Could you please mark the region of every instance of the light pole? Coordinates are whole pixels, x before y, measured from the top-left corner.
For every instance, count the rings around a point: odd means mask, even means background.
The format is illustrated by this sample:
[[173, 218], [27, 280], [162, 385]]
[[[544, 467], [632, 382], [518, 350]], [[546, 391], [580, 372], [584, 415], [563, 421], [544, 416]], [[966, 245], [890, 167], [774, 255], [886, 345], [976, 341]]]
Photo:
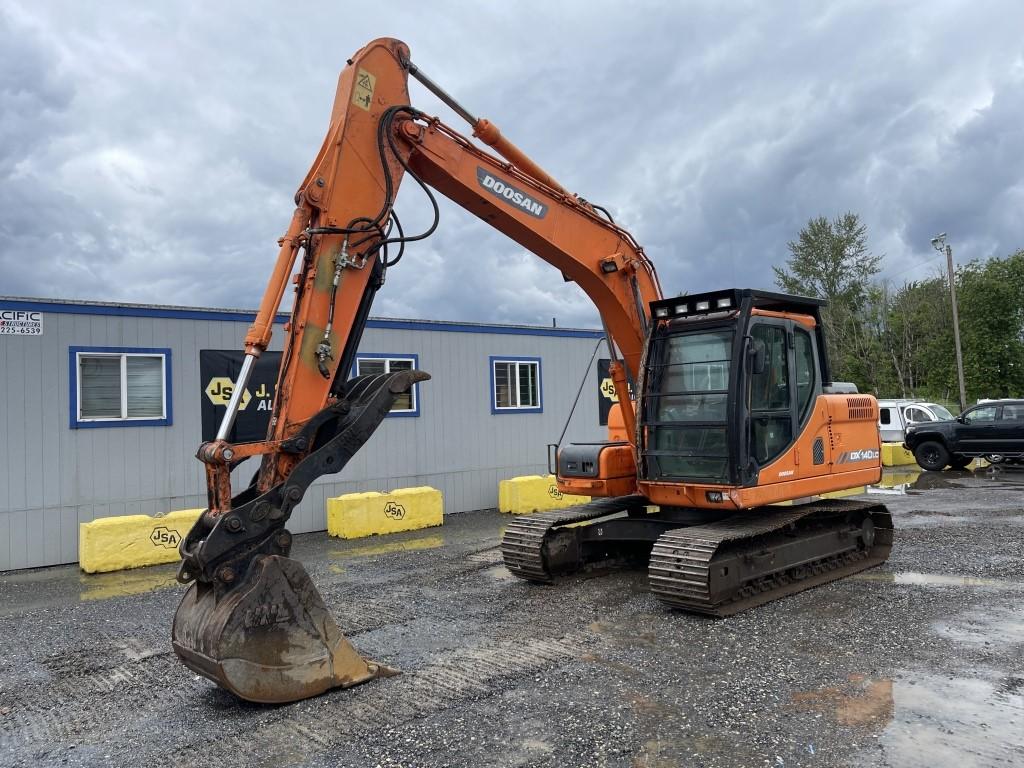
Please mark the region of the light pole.
[[959, 400], [962, 413], [966, 408], [966, 399], [958, 315], [958, 311], [951, 246], [945, 243], [947, 233], [942, 233], [931, 239], [932, 246], [939, 252], [945, 252], [947, 260], [947, 267], [951, 299], [954, 335], [959, 391]]

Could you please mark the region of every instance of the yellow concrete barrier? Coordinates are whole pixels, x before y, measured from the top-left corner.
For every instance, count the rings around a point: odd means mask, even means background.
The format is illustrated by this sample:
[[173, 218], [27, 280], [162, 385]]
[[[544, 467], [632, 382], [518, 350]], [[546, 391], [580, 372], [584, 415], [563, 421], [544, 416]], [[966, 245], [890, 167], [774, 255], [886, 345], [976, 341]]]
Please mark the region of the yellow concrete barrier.
[[80, 524], [79, 543], [79, 563], [82, 570], [88, 573], [107, 572], [179, 561], [178, 545], [204, 510], [190, 509], [171, 512], [161, 517], [134, 515], [107, 517]]
[[902, 443], [883, 443], [881, 450], [883, 466], [894, 466], [915, 465], [916, 461], [913, 454], [903, 447]]
[[430, 487], [415, 487], [395, 490], [389, 493], [370, 492], [349, 494], [327, 500], [327, 522], [329, 535], [349, 539], [418, 529], [443, 525], [443, 500], [441, 491]]
[[517, 477], [500, 481], [499, 486], [499, 510], [504, 513], [523, 514], [553, 510], [589, 502], [592, 497], [560, 493], [553, 475], [542, 476], [534, 475]]

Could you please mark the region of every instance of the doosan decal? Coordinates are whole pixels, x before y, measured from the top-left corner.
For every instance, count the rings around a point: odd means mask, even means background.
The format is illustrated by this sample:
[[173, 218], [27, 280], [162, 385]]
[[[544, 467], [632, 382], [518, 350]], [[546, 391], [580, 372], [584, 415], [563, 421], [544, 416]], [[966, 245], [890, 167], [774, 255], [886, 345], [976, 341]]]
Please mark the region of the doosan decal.
[[483, 168], [478, 166], [477, 171], [478, 183], [487, 191], [528, 214], [539, 219], [544, 218], [548, 209], [547, 205], [538, 201], [526, 193], [503, 180], [496, 178]]

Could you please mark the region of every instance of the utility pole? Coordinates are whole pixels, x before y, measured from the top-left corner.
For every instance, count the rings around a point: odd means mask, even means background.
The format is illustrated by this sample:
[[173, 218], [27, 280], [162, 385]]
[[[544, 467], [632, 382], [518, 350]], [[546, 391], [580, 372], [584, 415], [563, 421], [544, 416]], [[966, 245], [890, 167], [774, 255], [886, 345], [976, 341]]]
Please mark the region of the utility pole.
[[958, 316], [958, 308], [956, 295], [953, 263], [951, 246], [945, 243], [947, 233], [942, 233], [931, 239], [932, 246], [940, 253], [944, 251], [947, 259], [947, 267], [952, 309], [955, 348], [959, 390], [959, 399], [961, 412], [966, 409], [966, 399], [963, 366]]

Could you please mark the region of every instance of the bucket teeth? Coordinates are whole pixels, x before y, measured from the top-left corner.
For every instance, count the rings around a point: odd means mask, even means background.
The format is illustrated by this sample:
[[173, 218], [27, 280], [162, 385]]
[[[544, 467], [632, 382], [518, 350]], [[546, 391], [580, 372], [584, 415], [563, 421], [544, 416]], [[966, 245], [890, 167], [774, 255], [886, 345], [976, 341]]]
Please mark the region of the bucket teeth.
[[363, 659], [343, 635], [302, 565], [286, 557], [273, 555], [256, 557], [244, 580], [219, 596], [211, 584], [193, 582], [178, 609], [173, 623], [172, 642], [175, 651], [187, 666], [243, 699], [261, 703], [286, 703], [317, 695], [335, 687], [347, 688], [379, 677], [394, 675], [397, 671]]

